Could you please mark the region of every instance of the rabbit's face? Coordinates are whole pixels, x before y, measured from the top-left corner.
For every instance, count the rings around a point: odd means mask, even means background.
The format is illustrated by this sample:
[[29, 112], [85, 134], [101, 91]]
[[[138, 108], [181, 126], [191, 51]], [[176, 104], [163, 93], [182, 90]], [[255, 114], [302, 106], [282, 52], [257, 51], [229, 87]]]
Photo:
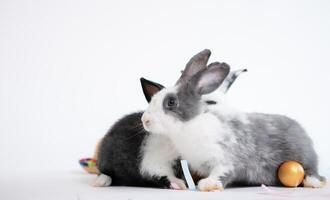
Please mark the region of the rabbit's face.
[[143, 115], [142, 118], [143, 125], [146, 130], [152, 133], [163, 134], [167, 134], [171, 133], [170, 129], [180, 130], [186, 121], [188, 121], [199, 114], [201, 106], [200, 100], [200, 96], [196, 95], [185, 86], [183, 85], [179, 85], [171, 88], [162, 89], [156, 94], [152, 98], [147, 109]]
[[191, 58], [187, 64], [175, 86], [169, 88], [165, 88], [160, 84], [141, 78], [141, 83], [145, 97], [149, 103], [149, 105], [142, 117], [143, 126], [148, 131], [152, 133], [163, 134], [171, 134], [172, 132], [176, 132], [182, 129], [186, 122], [198, 115], [202, 109], [201, 96], [209, 93], [218, 88], [228, 74], [229, 72], [229, 66], [224, 63], [215, 62], [208, 65], [207, 64], [211, 53], [210, 50], [205, 49]]
[[144, 128], [148, 131], [152, 133], [164, 134], [168, 133], [165, 131], [168, 126], [167, 122], [172, 121], [174, 121], [168, 117], [163, 109], [164, 100], [167, 94], [175, 92], [175, 88], [171, 88], [173, 89], [163, 89], [153, 96], [151, 100], [147, 109], [142, 116], [142, 120]]
[[[159, 88], [159, 90], [155, 89], [156, 86], [150, 86], [153, 82], [149, 81], [145, 83], [145, 79], [141, 79], [143, 90], [147, 98], [147, 100], [150, 99], [149, 105], [142, 117], [143, 126], [148, 132], [159, 134], [170, 134], [182, 130], [183, 126], [185, 126], [186, 122], [199, 115], [202, 110], [202, 105], [201, 99], [202, 95], [211, 93], [218, 88], [228, 74], [229, 72], [229, 66], [224, 63], [211, 63], [209, 67], [202, 70], [197, 73], [188, 80], [179, 83], [173, 87], [169, 88]], [[148, 88], [154, 88], [151, 90]]]

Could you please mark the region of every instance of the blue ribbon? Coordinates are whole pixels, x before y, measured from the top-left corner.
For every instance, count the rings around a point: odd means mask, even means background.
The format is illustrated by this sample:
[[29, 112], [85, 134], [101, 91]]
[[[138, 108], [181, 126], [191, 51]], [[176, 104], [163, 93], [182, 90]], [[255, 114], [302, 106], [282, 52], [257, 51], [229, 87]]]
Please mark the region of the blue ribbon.
[[189, 190], [196, 190], [196, 187], [191, 175], [189, 170], [187, 161], [185, 160], [181, 160], [181, 165], [185, 179], [188, 185]]

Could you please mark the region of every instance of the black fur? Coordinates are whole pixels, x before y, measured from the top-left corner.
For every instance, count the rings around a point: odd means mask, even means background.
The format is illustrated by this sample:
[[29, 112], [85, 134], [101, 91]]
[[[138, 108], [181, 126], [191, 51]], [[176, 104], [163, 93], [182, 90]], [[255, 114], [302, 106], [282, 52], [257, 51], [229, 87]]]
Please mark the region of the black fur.
[[149, 102], [150, 102], [153, 95], [159, 91], [160, 90], [164, 88], [164, 86], [158, 83], [156, 83], [152, 81], [142, 78], [140, 78], [140, 82], [143, 90], [143, 92], [148, 103]]
[[[143, 143], [148, 137], [148, 132], [144, 130], [141, 120], [143, 112], [138, 112], [123, 117], [122, 119], [115, 123], [105, 136], [100, 144], [98, 160], [98, 166], [100, 173], [108, 175], [112, 178], [112, 185], [117, 186], [136, 186], [147, 187], [166, 188], [170, 188], [170, 183], [166, 176], [158, 177], [146, 177], [142, 175], [139, 170], [140, 162], [140, 154]], [[173, 167], [179, 177], [182, 173], [177, 165]]]
[[217, 104], [217, 102], [213, 100], [208, 100], [206, 101], [205, 101], [207, 105], [213, 105]]

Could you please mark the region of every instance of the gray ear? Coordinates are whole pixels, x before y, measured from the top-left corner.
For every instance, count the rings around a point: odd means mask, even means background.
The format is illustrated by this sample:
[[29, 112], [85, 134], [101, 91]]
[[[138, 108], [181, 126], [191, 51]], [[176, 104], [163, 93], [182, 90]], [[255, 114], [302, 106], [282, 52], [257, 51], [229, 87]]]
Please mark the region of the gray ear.
[[211, 51], [207, 49], [205, 49], [194, 56], [190, 59], [180, 77], [176, 84], [180, 84], [179, 83], [188, 81], [189, 79], [200, 71], [206, 68], [207, 63], [211, 54]]
[[221, 85], [219, 90], [223, 93], [227, 93], [227, 92], [232, 85], [236, 80], [238, 76], [239, 76], [243, 73], [249, 71], [246, 69], [238, 69], [240, 70], [236, 70], [229, 73], [229, 74]]
[[225, 79], [228, 74], [230, 70], [230, 66], [228, 64], [224, 63], [215, 62], [210, 64], [207, 69], [204, 70], [197, 74], [196, 73], [195, 86], [195, 90], [197, 94], [202, 95], [210, 93], [217, 89]]

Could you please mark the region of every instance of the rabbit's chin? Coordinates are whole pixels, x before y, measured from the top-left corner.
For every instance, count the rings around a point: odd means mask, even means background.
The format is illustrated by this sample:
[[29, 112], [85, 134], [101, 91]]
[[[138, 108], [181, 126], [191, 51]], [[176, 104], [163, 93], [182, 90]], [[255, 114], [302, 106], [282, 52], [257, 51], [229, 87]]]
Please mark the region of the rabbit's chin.
[[158, 123], [145, 124], [143, 121], [143, 126], [145, 130], [151, 134], [162, 135], [168, 135], [169, 133], [169, 129], [164, 128], [164, 126], [162, 124]]
[[[161, 123], [160, 124], [156, 118], [156, 120], [152, 120], [148, 119], [149, 120], [144, 120], [144, 117], [142, 117], [142, 121], [143, 127], [146, 131], [152, 134], [157, 134], [162, 135], [166, 134], [165, 128], [163, 127]], [[145, 116], [146, 116], [146, 114], [142, 115]]]

